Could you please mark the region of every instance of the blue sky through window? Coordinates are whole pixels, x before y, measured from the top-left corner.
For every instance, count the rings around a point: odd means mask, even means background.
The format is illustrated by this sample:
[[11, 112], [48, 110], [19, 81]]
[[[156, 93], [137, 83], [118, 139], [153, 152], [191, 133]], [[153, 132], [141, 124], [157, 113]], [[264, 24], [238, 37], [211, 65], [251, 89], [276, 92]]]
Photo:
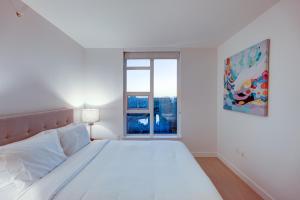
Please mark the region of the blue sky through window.
[[176, 97], [177, 95], [177, 60], [175, 59], [155, 59], [154, 62], [154, 97]]

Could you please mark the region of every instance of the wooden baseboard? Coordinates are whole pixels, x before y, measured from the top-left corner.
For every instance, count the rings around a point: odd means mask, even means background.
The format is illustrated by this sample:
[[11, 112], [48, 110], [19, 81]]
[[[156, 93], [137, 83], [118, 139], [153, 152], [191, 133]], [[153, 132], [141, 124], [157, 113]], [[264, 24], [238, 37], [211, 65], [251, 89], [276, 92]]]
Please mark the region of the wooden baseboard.
[[192, 155], [195, 157], [217, 157], [218, 156], [216, 152], [192, 152]]
[[232, 163], [225, 158], [225, 157], [220, 154], [217, 155], [217, 156], [224, 164], [226, 166], [230, 169], [241, 179], [258, 194], [265, 200], [273, 200], [275, 199], [254, 181], [244, 173], [240, 170]]

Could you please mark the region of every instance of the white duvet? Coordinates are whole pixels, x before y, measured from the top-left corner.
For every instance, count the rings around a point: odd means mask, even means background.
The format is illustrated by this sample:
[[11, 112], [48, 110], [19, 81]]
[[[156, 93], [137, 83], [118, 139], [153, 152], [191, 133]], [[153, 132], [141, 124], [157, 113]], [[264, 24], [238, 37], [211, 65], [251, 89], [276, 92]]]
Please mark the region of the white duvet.
[[26, 191], [19, 195], [18, 200], [48, 200], [52, 199], [57, 200], [126, 200], [220, 200], [222, 199], [210, 180], [196, 162], [188, 150], [181, 142], [173, 141], [94, 141], [68, 159], [49, 174], [29, 187]]

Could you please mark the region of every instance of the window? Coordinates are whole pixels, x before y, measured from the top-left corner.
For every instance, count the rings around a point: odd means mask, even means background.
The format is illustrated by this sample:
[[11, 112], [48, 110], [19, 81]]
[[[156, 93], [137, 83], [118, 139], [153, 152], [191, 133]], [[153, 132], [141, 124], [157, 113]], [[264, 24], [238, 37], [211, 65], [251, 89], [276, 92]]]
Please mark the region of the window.
[[179, 53], [175, 52], [166, 52], [160, 53], [156, 52], [154, 53], [124, 53], [124, 107], [125, 135], [150, 137], [155, 136], [177, 136], [179, 127], [178, 126], [178, 86], [178, 69]]

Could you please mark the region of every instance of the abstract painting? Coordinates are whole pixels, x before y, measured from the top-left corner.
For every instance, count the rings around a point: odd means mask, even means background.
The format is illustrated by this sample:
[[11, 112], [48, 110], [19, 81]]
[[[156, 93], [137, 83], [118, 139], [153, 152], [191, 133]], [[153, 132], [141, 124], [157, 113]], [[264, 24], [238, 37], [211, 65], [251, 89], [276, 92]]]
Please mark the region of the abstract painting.
[[247, 113], [257, 115], [263, 116], [267, 116], [268, 112], [268, 93], [269, 71], [269, 52], [270, 40], [265, 40], [233, 56], [226, 59], [225, 62], [224, 85], [224, 104], [223, 109]]

